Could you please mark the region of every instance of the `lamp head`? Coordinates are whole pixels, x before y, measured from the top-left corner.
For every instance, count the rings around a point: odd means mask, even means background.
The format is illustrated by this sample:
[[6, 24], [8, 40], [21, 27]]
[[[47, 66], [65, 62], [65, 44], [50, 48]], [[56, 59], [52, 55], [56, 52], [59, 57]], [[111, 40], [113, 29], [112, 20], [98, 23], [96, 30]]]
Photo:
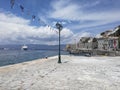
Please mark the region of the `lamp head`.
[[60, 30], [60, 32], [63, 28], [63, 26], [59, 23], [57, 21], [56, 26], [56, 28]]

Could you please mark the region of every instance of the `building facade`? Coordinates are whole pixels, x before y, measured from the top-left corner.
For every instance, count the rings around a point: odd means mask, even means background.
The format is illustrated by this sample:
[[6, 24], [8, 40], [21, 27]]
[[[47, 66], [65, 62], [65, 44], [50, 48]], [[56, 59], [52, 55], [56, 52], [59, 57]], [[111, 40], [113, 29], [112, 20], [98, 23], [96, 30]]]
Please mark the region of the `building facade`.
[[98, 43], [98, 49], [101, 50], [115, 50], [119, 49], [118, 38], [119, 37], [101, 37], [103, 38], [99, 38], [97, 39]]

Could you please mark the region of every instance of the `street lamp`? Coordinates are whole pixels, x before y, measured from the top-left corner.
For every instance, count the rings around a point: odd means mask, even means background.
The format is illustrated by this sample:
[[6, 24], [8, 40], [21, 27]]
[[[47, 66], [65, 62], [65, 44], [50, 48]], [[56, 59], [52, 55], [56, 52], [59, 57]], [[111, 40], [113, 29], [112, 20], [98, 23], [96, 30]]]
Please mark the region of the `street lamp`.
[[56, 25], [56, 27], [59, 31], [59, 54], [58, 59], [58, 63], [61, 63], [61, 58], [60, 45], [60, 33], [63, 28], [63, 26], [57, 22]]

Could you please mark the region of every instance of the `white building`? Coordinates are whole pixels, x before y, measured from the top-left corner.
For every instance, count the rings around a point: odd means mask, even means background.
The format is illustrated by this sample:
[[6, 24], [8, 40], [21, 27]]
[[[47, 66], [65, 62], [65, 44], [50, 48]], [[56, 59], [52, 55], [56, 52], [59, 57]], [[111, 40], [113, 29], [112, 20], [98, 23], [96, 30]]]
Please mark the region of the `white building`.
[[118, 46], [118, 37], [101, 37], [103, 38], [99, 38], [97, 39], [98, 43], [98, 49], [101, 50], [112, 50], [120, 48]]
[[79, 42], [79, 49], [86, 49], [91, 50], [92, 49], [96, 49], [98, 45], [97, 46], [98, 42], [97, 44], [97, 39], [96, 38], [88, 37], [82, 37]]

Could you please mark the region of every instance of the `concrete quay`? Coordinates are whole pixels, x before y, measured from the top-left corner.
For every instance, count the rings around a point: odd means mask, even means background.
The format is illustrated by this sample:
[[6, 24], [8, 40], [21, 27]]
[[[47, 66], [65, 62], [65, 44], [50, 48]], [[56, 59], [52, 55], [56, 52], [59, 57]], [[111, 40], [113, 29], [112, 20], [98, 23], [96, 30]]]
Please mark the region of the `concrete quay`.
[[116, 57], [100, 56], [89, 57], [79, 56], [75, 56], [63, 55], [62, 58], [62, 63], [60, 64], [57, 63], [58, 57], [59, 56], [49, 57], [47, 58], [49, 59], [40, 59], [28, 62], [12, 65], [0, 67], [0, 90], [120, 90], [120, 57]]

